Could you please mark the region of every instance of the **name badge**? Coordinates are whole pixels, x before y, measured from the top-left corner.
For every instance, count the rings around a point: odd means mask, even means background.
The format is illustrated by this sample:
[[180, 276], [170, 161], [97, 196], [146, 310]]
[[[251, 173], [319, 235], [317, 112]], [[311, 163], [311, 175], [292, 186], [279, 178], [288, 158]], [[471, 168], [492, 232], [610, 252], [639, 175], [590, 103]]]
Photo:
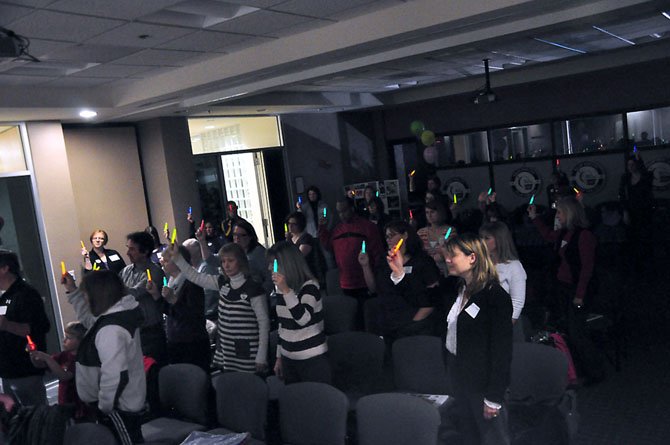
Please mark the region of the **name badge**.
[[469, 314], [473, 319], [477, 316], [480, 309], [475, 303], [473, 303], [465, 309], [465, 312]]
[[565, 247], [568, 243], [566, 240], [562, 240], [561, 243], [560, 249], [561, 248]]
[[99, 259], [96, 259], [95, 262], [97, 264], [99, 264], [103, 262]]
[[8, 306], [0, 306], [0, 315], [6, 315]]
[[411, 274], [412, 272], [413, 266], [404, 266], [404, 270], [405, 274]]
[[109, 256], [109, 260], [112, 261], [119, 261], [120, 259], [120, 258], [117, 254], [113, 254]]
[[220, 294], [224, 296], [227, 296], [229, 293], [231, 288], [227, 285], [225, 285], [220, 288]]

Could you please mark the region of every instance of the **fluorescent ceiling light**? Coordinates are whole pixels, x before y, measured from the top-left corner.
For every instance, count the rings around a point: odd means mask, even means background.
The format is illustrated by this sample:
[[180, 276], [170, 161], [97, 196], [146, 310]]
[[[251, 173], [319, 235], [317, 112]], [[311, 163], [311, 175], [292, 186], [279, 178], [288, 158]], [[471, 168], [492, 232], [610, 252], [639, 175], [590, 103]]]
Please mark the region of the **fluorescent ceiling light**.
[[217, 127], [214, 125], [208, 125], [203, 128], [208, 129], [213, 129]]
[[615, 34], [604, 29], [594, 25], [593, 28], [612, 37], [616, 38], [622, 41], [631, 45], [635, 45], [635, 43], [629, 40]]
[[79, 112], [79, 116], [86, 119], [90, 119], [96, 117], [98, 113], [92, 110], [84, 109]]
[[670, 20], [670, 13], [666, 12], [662, 12], [662, 15], [666, 18]]
[[534, 40], [547, 44], [564, 49], [582, 54], [586, 54], [587, 52], [586, 51], [574, 48], [554, 42], [546, 40], [539, 38], [534, 38]]

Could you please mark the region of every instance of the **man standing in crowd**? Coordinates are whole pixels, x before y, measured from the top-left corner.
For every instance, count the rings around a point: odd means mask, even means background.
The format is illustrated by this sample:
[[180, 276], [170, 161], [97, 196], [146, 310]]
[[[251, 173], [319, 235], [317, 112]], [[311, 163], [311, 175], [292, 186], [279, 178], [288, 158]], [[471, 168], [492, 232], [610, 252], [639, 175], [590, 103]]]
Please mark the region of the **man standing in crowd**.
[[381, 257], [383, 250], [378, 228], [375, 224], [355, 213], [353, 199], [346, 197], [341, 197], [336, 204], [336, 208], [340, 221], [331, 232], [327, 228], [325, 219], [320, 217], [319, 238], [324, 247], [333, 252], [339, 272], [340, 287], [345, 295], [355, 297], [359, 303], [357, 318], [358, 328], [363, 328], [363, 304], [369, 295], [362, 268], [358, 261], [358, 257], [364, 241], [366, 245], [366, 251], [369, 255], [372, 267], [374, 271], [375, 262]]
[[0, 290], [5, 292], [0, 296], [0, 375], [4, 392], [14, 395], [15, 399], [25, 406], [47, 403], [45, 387], [42, 378], [45, 369], [33, 367], [27, 348], [29, 335], [37, 350], [46, 350], [46, 335], [50, 328], [50, 323], [46, 314], [43, 300], [39, 293], [22, 279], [17, 254], [7, 250], [0, 250]]
[[229, 200], [227, 203], [227, 216], [221, 224], [223, 235], [229, 242], [233, 242], [233, 229], [234, 225], [240, 221], [247, 221], [238, 215], [238, 209], [237, 205], [235, 201]]
[[166, 357], [166, 335], [163, 326], [163, 315], [160, 301], [155, 301], [146, 288], [149, 277], [147, 271], [151, 274], [151, 279], [158, 288], [162, 288], [164, 274], [160, 267], [151, 261], [151, 255], [154, 248], [154, 240], [148, 232], [134, 232], [127, 235], [126, 254], [131, 264], [127, 265], [120, 273], [121, 280], [138, 302], [144, 318], [140, 333], [143, 354], [151, 357], [162, 365]]

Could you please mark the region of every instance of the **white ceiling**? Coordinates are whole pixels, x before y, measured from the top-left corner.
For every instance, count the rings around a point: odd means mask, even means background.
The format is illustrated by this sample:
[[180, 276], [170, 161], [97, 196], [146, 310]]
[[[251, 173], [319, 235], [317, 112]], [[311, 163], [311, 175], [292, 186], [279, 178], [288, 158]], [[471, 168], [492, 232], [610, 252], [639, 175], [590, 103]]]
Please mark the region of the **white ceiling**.
[[45, 120], [81, 121], [77, 112], [85, 107], [98, 111], [97, 122], [135, 120], [158, 116], [217, 114], [232, 115], [339, 111], [402, 103], [444, 95], [478, 90], [483, 84], [483, 58], [490, 59], [494, 87], [651, 60], [666, 59], [670, 49], [670, 20], [661, 14], [670, 8], [664, 1], [634, 0], [231, 0], [0, 0], [0, 26], [30, 39], [29, 53], [40, 60], [0, 58], [0, 121]]

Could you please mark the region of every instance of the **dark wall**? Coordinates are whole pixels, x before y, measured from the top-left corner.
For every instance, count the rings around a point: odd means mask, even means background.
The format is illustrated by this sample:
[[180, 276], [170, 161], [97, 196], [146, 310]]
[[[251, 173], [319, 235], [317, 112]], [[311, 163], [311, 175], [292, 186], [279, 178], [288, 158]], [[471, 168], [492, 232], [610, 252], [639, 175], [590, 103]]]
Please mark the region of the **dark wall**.
[[515, 124], [540, 122], [558, 118], [608, 112], [652, 108], [670, 104], [670, 88], [665, 87], [670, 83], [670, 59], [622, 67], [497, 89], [493, 81], [493, 89], [500, 100], [489, 104], [475, 105], [472, 101], [474, 93], [466, 94], [385, 109], [383, 113], [385, 122], [384, 128], [387, 141], [412, 137], [409, 124], [416, 119], [422, 121], [427, 128], [437, 133], [456, 133], [468, 130], [489, 128]]

